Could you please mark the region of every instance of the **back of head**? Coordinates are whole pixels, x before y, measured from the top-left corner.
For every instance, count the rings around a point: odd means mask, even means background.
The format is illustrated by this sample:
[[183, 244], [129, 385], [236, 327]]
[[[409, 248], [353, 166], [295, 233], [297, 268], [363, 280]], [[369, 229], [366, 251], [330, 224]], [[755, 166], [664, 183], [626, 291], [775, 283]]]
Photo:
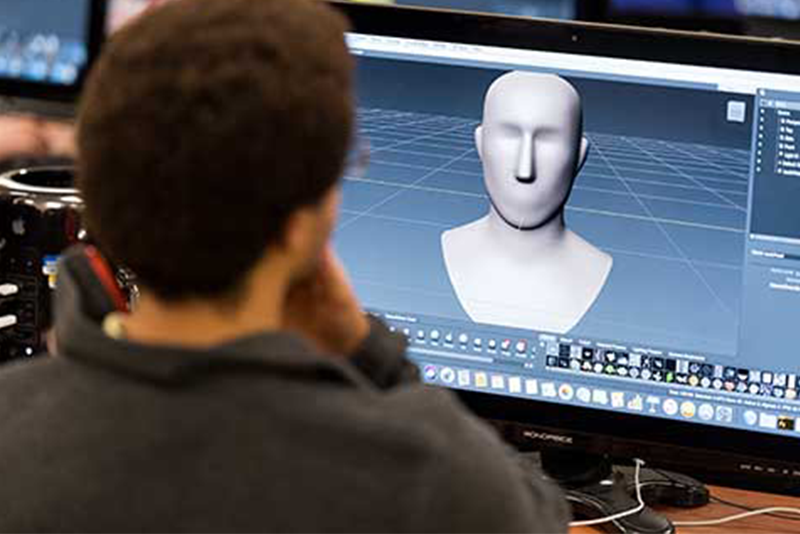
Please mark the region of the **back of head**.
[[353, 130], [352, 65], [344, 40], [345, 22], [330, 8], [319, 0], [182, 0], [154, 10], [116, 34], [89, 76], [80, 109], [78, 137], [79, 186], [84, 196], [88, 231], [110, 257], [132, 269], [146, 287], [163, 299], [214, 298], [230, 294], [271, 245], [279, 245], [288, 216], [298, 209], [318, 202], [338, 183]]

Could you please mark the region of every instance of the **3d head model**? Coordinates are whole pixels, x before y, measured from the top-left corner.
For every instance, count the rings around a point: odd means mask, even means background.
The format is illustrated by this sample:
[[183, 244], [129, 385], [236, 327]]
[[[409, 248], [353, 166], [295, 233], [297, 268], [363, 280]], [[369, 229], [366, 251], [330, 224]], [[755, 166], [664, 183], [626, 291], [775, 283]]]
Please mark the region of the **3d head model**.
[[490, 87], [485, 98], [483, 121], [475, 133], [478, 152], [483, 164], [485, 186], [491, 203], [488, 215], [477, 221], [445, 232], [442, 237], [443, 254], [450, 279], [460, 303], [474, 322], [564, 334], [576, 326], [597, 299], [611, 271], [613, 259], [565, 227], [564, 210], [576, 178], [588, 155], [589, 143], [582, 133], [582, 107], [580, 95], [572, 85], [558, 76], [523, 72], [511, 72], [500, 77]]

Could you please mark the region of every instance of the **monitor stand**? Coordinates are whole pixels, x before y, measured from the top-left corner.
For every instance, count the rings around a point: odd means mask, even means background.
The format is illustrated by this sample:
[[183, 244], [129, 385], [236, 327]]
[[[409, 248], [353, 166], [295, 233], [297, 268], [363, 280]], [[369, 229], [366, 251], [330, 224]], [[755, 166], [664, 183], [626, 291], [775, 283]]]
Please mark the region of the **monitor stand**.
[[[638, 507], [635, 490], [634, 468], [614, 467], [609, 457], [571, 452], [548, 450], [541, 453], [541, 464], [545, 472], [565, 489], [575, 516], [589, 520], [611, 516]], [[644, 502], [649, 505], [661, 504], [678, 507], [691, 508], [702, 506], [709, 502], [709, 493], [703, 484], [687, 476], [663, 471], [656, 471], [642, 468], [640, 474], [641, 487]], [[641, 512], [598, 526], [609, 532], [628, 534], [674, 534], [675, 528], [667, 518], [646, 506]]]

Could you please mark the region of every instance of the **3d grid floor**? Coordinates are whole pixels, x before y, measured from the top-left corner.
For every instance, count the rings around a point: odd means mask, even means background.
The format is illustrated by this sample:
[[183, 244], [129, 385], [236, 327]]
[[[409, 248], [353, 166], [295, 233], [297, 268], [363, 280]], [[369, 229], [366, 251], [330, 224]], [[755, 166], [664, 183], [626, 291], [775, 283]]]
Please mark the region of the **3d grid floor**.
[[[637, 259], [638, 272], [652, 274], [654, 285], [664, 276], [681, 277], [680, 285], [694, 288], [689, 293], [735, 323], [738, 315], [739, 284], [747, 206], [749, 151], [588, 132], [592, 147], [587, 163], [578, 177], [567, 210], [568, 225], [589, 241], [618, 258]], [[483, 183], [482, 170], [474, 144], [475, 122], [461, 118], [376, 109], [362, 109], [360, 113], [361, 134], [369, 140], [371, 151], [370, 165], [364, 177], [348, 177], [345, 187], [344, 214], [338, 233], [345, 236], [349, 229], [370, 220], [380, 220], [398, 226], [410, 225], [426, 227], [437, 234], [485, 215], [488, 203]], [[664, 306], [680, 308], [690, 303], [684, 302]], [[665, 265], [675, 268], [665, 273]]]

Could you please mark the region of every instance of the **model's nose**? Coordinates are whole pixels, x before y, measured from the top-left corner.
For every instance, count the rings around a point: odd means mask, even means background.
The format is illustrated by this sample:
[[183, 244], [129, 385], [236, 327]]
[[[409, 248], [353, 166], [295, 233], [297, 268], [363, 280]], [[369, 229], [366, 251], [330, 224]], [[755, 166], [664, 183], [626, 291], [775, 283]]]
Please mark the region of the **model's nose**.
[[532, 135], [526, 133], [521, 137], [516, 173], [516, 177], [519, 182], [526, 183], [531, 183], [535, 180], [534, 173], [533, 139]]

